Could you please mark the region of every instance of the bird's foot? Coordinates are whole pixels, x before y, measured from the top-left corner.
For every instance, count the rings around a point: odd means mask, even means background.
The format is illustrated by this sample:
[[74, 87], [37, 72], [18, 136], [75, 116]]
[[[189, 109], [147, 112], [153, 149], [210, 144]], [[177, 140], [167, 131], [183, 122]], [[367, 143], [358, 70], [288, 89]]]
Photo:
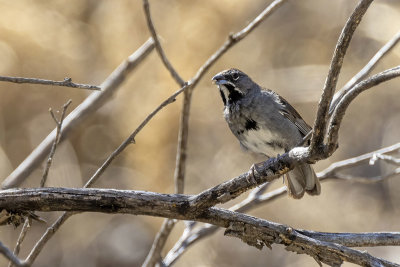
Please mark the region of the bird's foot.
[[[248, 183], [252, 183], [256, 184], [257, 183], [256, 174], [259, 175], [261, 170], [264, 163], [262, 162], [261, 162], [253, 164], [250, 168], [250, 175], [246, 178], [248, 182]], [[251, 182], [250, 180], [251, 178]]]

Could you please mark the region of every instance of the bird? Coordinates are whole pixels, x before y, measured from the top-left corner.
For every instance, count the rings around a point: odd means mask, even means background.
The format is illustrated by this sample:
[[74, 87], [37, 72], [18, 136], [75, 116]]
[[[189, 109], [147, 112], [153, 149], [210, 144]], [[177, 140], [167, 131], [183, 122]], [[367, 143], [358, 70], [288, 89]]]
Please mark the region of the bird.
[[[249, 150], [259, 154], [265, 155], [268, 158], [283, 154], [289, 151], [302, 141], [305, 136], [311, 131], [311, 127], [305, 122], [297, 111], [282, 97], [272, 90], [262, 88], [256, 83], [245, 73], [235, 68], [233, 68], [219, 72], [211, 80], [218, 86], [224, 106], [224, 117], [230, 129], [245, 150]], [[321, 187], [318, 179], [312, 167], [307, 163], [301, 163], [285, 175], [284, 180], [287, 187], [288, 195], [295, 199], [301, 199], [306, 191], [310, 195], [319, 195], [321, 191]]]

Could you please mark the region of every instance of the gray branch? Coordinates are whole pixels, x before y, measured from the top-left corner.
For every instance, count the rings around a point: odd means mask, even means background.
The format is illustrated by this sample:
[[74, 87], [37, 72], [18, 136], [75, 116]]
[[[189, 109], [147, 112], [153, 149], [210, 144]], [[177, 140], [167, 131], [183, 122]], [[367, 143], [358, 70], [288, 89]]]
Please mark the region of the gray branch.
[[347, 21], [341, 32], [338, 42], [337, 42], [331, 62], [329, 70], [324, 86], [322, 95], [318, 107], [317, 115], [314, 124], [313, 131], [313, 135], [311, 139], [311, 149], [313, 153], [323, 155], [321, 149], [323, 145], [328, 122], [327, 118], [330, 104], [333, 97], [345, 55], [353, 35], [363, 16], [366, 12], [373, 0], [361, 0], [356, 7]]
[[[324, 170], [318, 173], [317, 176], [321, 181], [332, 180], [349, 180], [355, 182], [364, 182], [375, 183], [391, 177], [391, 173], [384, 175], [370, 178], [358, 177], [343, 177], [340, 171], [366, 163], [372, 159], [377, 154], [384, 156], [400, 151], [400, 143], [397, 144], [387, 147], [355, 157], [333, 163]], [[165, 257], [164, 260], [165, 265], [169, 266], [173, 264], [189, 247], [218, 230], [218, 227], [214, 225], [204, 225], [194, 228], [197, 222], [192, 222], [189, 227], [187, 227], [182, 235]], [[259, 206], [270, 202], [286, 195], [286, 188], [285, 186], [266, 193], [264, 193], [269, 184], [267, 183], [251, 191], [247, 198], [230, 208], [231, 211], [246, 212]]]
[[[13, 254], [17, 257], [20, 251], [21, 245], [25, 238], [27, 233], [31, 226], [31, 219], [30, 217], [26, 217], [22, 228], [19, 236], [16, 243]], [[14, 265], [13, 261], [11, 259], [8, 266], [11, 267], [15, 266]]]
[[8, 259], [16, 266], [21, 267], [29, 266], [26, 262], [22, 261], [16, 256], [14, 255], [12, 251], [8, 248], [1, 242], [0, 243], [0, 253], [2, 254]]
[[382, 72], [372, 76], [369, 78], [360, 82], [347, 92], [339, 102], [333, 114], [329, 125], [327, 145], [325, 153], [329, 157], [337, 147], [338, 141], [338, 132], [343, 118], [347, 109], [350, 104], [358, 95], [364, 91], [380, 84], [387, 81], [400, 76], [400, 65], [391, 69], [386, 70]]
[[[400, 245], [400, 233], [360, 233], [356, 234], [344, 233], [336, 234], [312, 232], [303, 230], [297, 230], [282, 224], [275, 223], [260, 219], [240, 213], [218, 208], [208, 208], [198, 215], [192, 211], [196, 208], [191, 202], [192, 196], [173, 194], [160, 194], [151, 192], [105, 189], [80, 189], [58, 188], [42, 188], [38, 189], [12, 189], [0, 191], [0, 208], [8, 210], [31, 211], [61, 211], [80, 212], [85, 211], [109, 213], [119, 213], [156, 216], [184, 220], [194, 220], [212, 224], [226, 229], [225, 234], [231, 236], [239, 238], [246, 243], [260, 249], [264, 246], [269, 247], [273, 244], [280, 244], [285, 246], [287, 250], [310, 255], [319, 262], [334, 265], [338, 265], [345, 261], [367, 266], [399, 266], [399, 265], [374, 257], [367, 253], [351, 249], [345, 246], [351, 244], [359, 246], [394, 245]], [[385, 241], [384, 237], [391, 237]]]
[[60, 120], [57, 119], [54, 114], [51, 108], [49, 111], [52, 117], [56, 124], [56, 136], [52, 145], [48, 159], [45, 166], [41, 181], [40, 182], [40, 187], [44, 187], [44, 186], [46, 182], [51, 165], [53, 160], [58, 143], [59, 143], [62, 129], [62, 125], [66, 114], [66, 111], [68, 107], [72, 102], [72, 100], [68, 100], [63, 106], [63, 109], [61, 115]]
[[19, 83], [39, 84], [46, 85], [60, 86], [76, 88], [91, 90], [101, 90], [101, 87], [98, 86], [85, 84], [73, 83], [71, 78], [66, 78], [62, 81], [58, 81], [50, 80], [35, 78], [13, 77], [5, 76], [0, 76], [0, 81], [6, 82]]
[[367, 76], [375, 67], [380, 60], [389, 52], [393, 49], [400, 40], [400, 30], [394, 37], [385, 44], [371, 59], [351, 80], [347, 82], [343, 88], [335, 94], [331, 104], [329, 113], [332, 114], [338, 103], [341, 98], [352, 88], [359, 82]]
[[169, 71], [171, 75], [181, 88], [185, 83], [184, 81], [177, 72], [172, 65], [166, 56], [164, 51], [161, 45], [152, 20], [150, 12], [150, 6], [148, 0], [143, 0], [144, 14], [145, 12], [146, 19], [148, 26], [150, 32], [154, 41], [156, 50], [166, 69]]

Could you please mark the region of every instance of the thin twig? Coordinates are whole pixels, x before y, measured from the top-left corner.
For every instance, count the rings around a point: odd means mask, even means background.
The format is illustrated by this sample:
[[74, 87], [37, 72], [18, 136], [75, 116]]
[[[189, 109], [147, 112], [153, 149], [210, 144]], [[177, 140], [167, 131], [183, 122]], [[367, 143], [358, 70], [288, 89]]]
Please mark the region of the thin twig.
[[[23, 242], [28, 231], [31, 226], [31, 219], [29, 216], [25, 218], [25, 221], [22, 228], [19, 236], [16, 243], [13, 254], [17, 257], [20, 251], [20, 249], [22, 242]], [[13, 262], [11, 261], [10, 260], [8, 267], [10, 267], [14, 266]]]
[[320, 179], [330, 177], [336, 175], [337, 172], [352, 167], [360, 165], [367, 162], [376, 154], [381, 154], [381, 155], [394, 153], [400, 151], [400, 143], [396, 143], [396, 144], [374, 151], [348, 159], [333, 163], [324, 170], [318, 173], [318, 176]]
[[386, 70], [380, 73], [374, 75], [367, 79], [360, 82], [347, 92], [347, 94], [341, 98], [337, 106], [332, 115], [331, 120], [329, 126], [327, 141], [327, 145], [324, 152], [326, 156], [331, 155], [337, 147], [338, 141], [338, 132], [343, 118], [347, 109], [350, 104], [358, 95], [364, 91], [373, 87], [379, 84], [400, 76], [400, 64], [399, 66]]
[[180, 87], [184, 87], [185, 82], [179, 75], [173, 67], [166, 56], [158, 38], [158, 36], [151, 17], [150, 10], [150, 6], [148, 0], [143, 0], [144, 14], [145, 12], [146, 19], [148, 26], [150, 32], [154, 41], [156, 50], [164, 65], [174, 79], [178, 84]]
[[16, 266], [21, 267], [30, 266], [25, 261], [21, 261], [16, 255], [14, 255], [12, 251], [8, 248], [1, 242], [0, 243], [0, 253], [2, 254], [8, 259]]
[[[184, 185], [184, 179], [186, 163], [186, 155], [188, 135], [188, 124], [189, 114], [188, 110], [190, 106], [190, 95], [188, 99], [190, 91], [186, 90], [184, 93], [183, 108], [181, 114], [176, 159], [176, 164], [174, 176], [175, 189], [175, 193], [183, 193]], [[161, 252], [167, 240], [170, 233], [174, 227], [175, 223], [175, 220], [165, 219], [161, 227], [154, 240], [151, 248], [142, 266], [145, 267], [154, 267], [161, 259]], [[155, 47], [157, 52], [165, 67], [177, 83], [182, 87], [185, 83], [169, 61], [161, 45], [153, 23], [150, 11], [150, 6], [148, 0], [143, 0], [143, 6], [149, 30], [155, 43]]]
[[62, 81], [58, 81], [34, 78], [14, 77], [4, 76], [0, 76], [0, 81], [6, 82], [19, 83], [23, 83], [38, 84], [47, 85], [60, 86], [76, 88], [91, 90], [97, 90], [97, 91], [101, 90], [101, 87], [93, 85], [83, 84], [73, 83], [71, 78], [66, 78]]
[[25, 260], [28, 266], [32, 265], [34, 261], [42, 250], [47, 242], [61, 226], [68, 218], [74, 214], [73, 212], [64, 212], [51, 226], [47, 228], [45, 232], [34, 246]]
[[[95, 111], [111, 98], [111, 95], [118, 89], [130, 72], [134, 70], [138, 64], [140, 64], [154, 48], [154, 42], [151, 37], [138, 49], [116, 68], [106, 79], [101, 85], [102, 90], [91, 94], [65, 118], [60, 140], [62, 141], [68, 131], [81, 122], [90, 114]], [[32, 152], [3, 182], [2, 189], [15, 187], [21, 184], [29, 175], [48, 155], [56, 136], [56, 129], [54, 129]]]
[[60, 120], [58, 120], [52, 110], [53, 109], [49, 109], [49, 111], [52, 117], [56, 124], [56, 129], [57, 129], [56, 133], [56, 137], [54, 141], [47, 161], [46, 164], [42, 178], [40, 182], [40, 187], [44, 187], [45, 184], [47, 179], [49, 170], [51, 166], [57, 146], [58, 142], [59, 144], [62, 129], [62, 125], [66, 114], [66, 111], [68, 107], [72, 102], [72, 100], [68, 100], [63, 106], [63, 109], [61, 115]]
[[145, 260], [142, 265], [142, 267], [149, 266], [154, 266], [158, 263], [162, 261], [161, 251], [163, 247], [164, 247], [169, 235], [173, 228], [175, 224], [175, 220], [173, 219], [165, 219], [161, 227], [154, 240], [151, 248]]
[[393, 49], [400, 40], [400, 31], [392, 37], [393, 38], [386, 43], [371, 59], [353, 78], [346, 83], [340, 91], [336, 92], [334, 96], [331, 104], [329, 113], [332, 114], [338, 103], [341, 98], [352, 88], [359, 82], [363, 79], [373, 70], [380, 60], [384, 58], [387, 53]]
[[322, 147], [327, 129], [327, 118], [330, 104], [335, 91], [336, 86], [345, 55], [353, 35], [363, 16], [366, 12], [373, 0], [361, 0], [354, 10], [343, 28], [335, 48], [326, 80], [324, 85], [323, 92], [318, 107], [317, 115], [314, 124], [313, 131], [313, 135], [311, 139], [311, 152], [321, 154], [321, 147]]
[[[40, 187], [44, 187], [44, 186], [46, 182], [51, 165], [54, 157], [58, 142], [60, 141], [60, 134], [62, 129], [62, 125], [66, 114], [66, 111], [69, 106], [72, 102], [72, 100], [69, 100], [63, 105], [63, 109], [61, 115], [60, 120], [57, 119], [54, 113], [50, 107], [49, 111], [53, 119], [56, 124], [57, 130], [56, 137], [53, 143], [50, 154], [46, 163], [46, 164], [42, 178], [40, 182]], [[21, 245], [30, 227], [31, 220], [29, 216], [25, 219], [25, 222], [22, 229], [15, 248], [14, 251], [14, 255], [18, 255], [20, 248]], [[12, 265], [10, 261], [9, 267], [13, 266]]]
[[374, 165], [377, 160], [380, 159], [388, 163], [398, 166], [400, 165], [400, 159], [392, 156], [384, 155], [377, 153], [376, 154], [375, 153], [371, 159], [370, 159], [369, 163], [370, 165]]

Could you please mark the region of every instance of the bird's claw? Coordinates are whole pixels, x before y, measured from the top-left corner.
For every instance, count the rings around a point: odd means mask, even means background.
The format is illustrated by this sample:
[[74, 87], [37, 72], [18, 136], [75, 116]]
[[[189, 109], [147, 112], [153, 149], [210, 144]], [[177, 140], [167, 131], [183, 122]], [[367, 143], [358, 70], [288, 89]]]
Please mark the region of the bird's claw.
[[[252, 183], [256, 184], [257, 183], [256, 174], [257, 172], [257, 176], [260, 172], [260, 167], [262, 167], [263, 163], [264, 162], [260, 162], [260, 163], [253, 164], [250, 168], [250, 175], [246, 177], [248, 183]], [[251, 178], [251, 182], [250, 180]]]

